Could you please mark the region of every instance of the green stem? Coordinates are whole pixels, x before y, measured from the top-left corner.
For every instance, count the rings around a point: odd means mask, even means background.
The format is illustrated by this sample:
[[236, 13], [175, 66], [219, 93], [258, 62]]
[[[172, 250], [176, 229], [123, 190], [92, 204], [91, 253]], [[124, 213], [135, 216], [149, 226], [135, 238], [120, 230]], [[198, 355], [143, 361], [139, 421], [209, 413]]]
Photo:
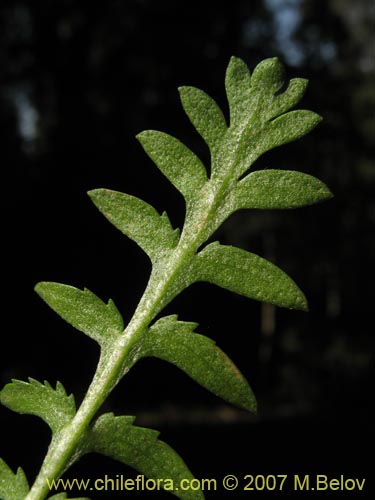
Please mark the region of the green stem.
[[[79, 448], [80, 443], [97, 411], [121, 378], [120, 374], [125, 360], [131, 349], [145, 330], [152, 319], [153, 311], [159, 300], [155, 300], [153, 303], [149, 302], [149, 308], [138, 308], [124, 333], [114, 345], [110, 356], [107, 356], [105, 366], [99, 364], [93, 380], [81, 405], [72, 421], [59, 433], [54, 436], [40, 471], [30, 491], [25, 500], [43, 500], [50, 491], [49, 483], [54, 479], [59, 478], [65, 470], [70, 459]], [[144, 298], [147, 294], [149, 286], [145, 291]]]
[[[123, 373], [124, 362], [132, 349], [145, 333], [149, 324], [155, 317], [176, 294], [173, 290], [177, 276], [181, 276], [181, 271], [188, 266], [198, 247], [201, 243], [202, 235], [210, 218], [210, 209], [205, 214], [200, 225], [200, 231], [196, 232], [194, 239], [181, 238], [179, 246], [175, 250], [166, 264], [156, 273], [152, 273], [149, 283], [129, 325], [114, 345], [110, 354], [105, 357], [105, 363], [99, 363], [92, 382], [81, 405], [72, 421], [59, 433], [54, 436], [39, 473], [32, 487], [25, 500], [43, 500], [50, 491], [51, 481], [60, 477], [71, 463], [75, 454], [79, 456], [79, 447], [95, 414], [122, 377]], [[164, 276], [164, 280], [160, 281], [160, 276]]]

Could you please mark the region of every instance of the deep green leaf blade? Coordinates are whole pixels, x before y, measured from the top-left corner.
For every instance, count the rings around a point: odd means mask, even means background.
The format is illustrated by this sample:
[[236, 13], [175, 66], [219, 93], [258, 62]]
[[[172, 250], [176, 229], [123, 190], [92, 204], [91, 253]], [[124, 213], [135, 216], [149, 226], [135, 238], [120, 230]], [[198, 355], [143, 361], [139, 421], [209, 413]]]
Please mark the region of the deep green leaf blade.
[[0, 500], [23, 500], [29, 491], [29, 487], [27, 479], [22, 469], [21, 470], [20, 466], [15, 474], [6, 463], [0, 458]]
[[249, 111], [251, 104], [251, 76], [248, 67], [242, 59], [235, 57], [231, 57], [226, 73], [225, 82], [226, 91], [230, 112], [230, 126], [232, 127], [241, 122]]
[[12, 410], [21, 414], [30, 414], [42, 418], [50, 427], [54, 434], [62, 429], [65, 425], [69, 423], [74, 416], [76, 411], [73, 394], [68, 396], [62, 384], [58, 382], [55, 389], [46, 381], [43, 384], [29, 377], [29, 382], [14, 380], [5, 386], [0, 393], [0, 402], [5, 406]]
[[322, 120], [321, 116], [309, 110], [295, 110], [284, 114], [271, 121], [262, 135], [260, 142], [256, 147], [257, 151], [263, 153], [274, 148], [298, 139], [313, 130]]
[[35, 290], [42, 299], [59, 315], [70, 324], [96, 341], [102, 346], [106, 345], [123, 332], [124, 326], [122, 316], [111, 299], [107, 304], [104, 302], [88, 289], [81, 290], [72, 286], [53, 282], [41, 282], [36, 285]]
[[332, 194], [326, 185], [318, 179], [310, 175], [296, 171], [270, 170], [272, 169], [252, 172], [239, 182], [229, 195], [226, 203], [226, 207], [228, 214], [240, 209], [250, 208], [257, 209], [287, 209], [300, 207], [317, 203], [332, 197]]
[[[251, 77], [245, 63], [239, 59], [230, 62], [226, 79], [228, 82], [226, 85], [231, 114], [231, 127], [235, 129], [234, 137], [241, 135], [246, 130], [257, 131], [269, 118], [270, 111], [273, 107], [276, 93], [280, 90], [284, 82], [284, 69], [278, 58], [269, 58], [259, 63], [255, 68]], [[230, 71], [231, 67], [237, 69], [232, 78], [229, 78], [233, 72]], [[230, 97], [236, 95], [236, 100]], [[228, 83], [232, 81], [231, 87]]]
[[98, 189], [88, 192], [89, 196], [97, 207], [111, 223], [140, 246], [147, 254], [154, 263], [177, 245], [179, 237], [179, 232], [173, 229], [166, 213], [160, 215], [152, 206], [136, 197], [123, 193], [106, 189]]
[[256, 255], [239, 248], [212, 243], [206, 247], [197, 255], [193, 264], [192, 271], [196, 281], [207, 281], [246, 297], [270, 303], [282, 307], [296, 309], [307, 310], [307, 302], [305, 296], [289, 276], [272, 263]]
[[163, 132], [148, 130], [137, 135], [137, 138], [150, 158], [151, 158], [162, 172], [181, 193], [185, 198], [188, 203], [207, 181], [207, 175], [206, 170], [202, 162], [193, 152], [177, 139]]
[[305, 92], [308, 85], [308, 80], [300, 78], [294, 78], [296, 79], [291, 79], [287, 88], [283, 93], [274, 96], [272, 104], [267, 114], [267, 119], [271, 119], [282, 114], [286, 112], [298, 104], [302, 98]]
[[209, 147], [213, 156], [220, 148], [225, 134], [227, 130], [227, 125], [223, 114], [216, 102], [203, 91], [194, 87], [184, 86], [179, 88], [180, 96], [183, 107], [191, 122]]
[[267, 151], [298, 139], [311, 131], [321, 122], [322, 118], [317, 114], [308, 110], [295, 110], [284, 114], [258, 127], [253, 127], [249, 126], [242, 136], [238, 149], [238, 163], [236, 167], [236, 176], [238, 178], [245, 173], [256, 159]]
[[251, 92], [253, 96], [257, 96], [260, 94], [267, 94], [272, 96], [281, 89], [284, 83], [284, 78], [285, 72], [282, 64], [276, 56], [272, 58], [268, 58], [260, 62], [255, 68], [251, 77]]
[[302, 97], [308, 84], [307, 80], [297, 78], [290, 81], [287, 89], [280, 94], [279, 92], [284, 83], [284, 68], [278, 58], [270, 58], [263, 61], [255, 67], [252, 77], [245, 62], [238, 58], [232, 57], [228, 66], [226, 74], [226, 90], [230, 108], [231, 122], [231, 127], [257, 127], [261, 124], [287, 111], [298, 103]]
[[89, 450], [103, 454], [132, 467], [149, 478], [160, 481], [160, 486], [183, 500], [204, 500], [202, 492], [193, 490], [183, 491], [179, 486], [182, 480], [192, 481], [193, 476], [180, 456], [170, 447], [158, 438], [159, 433], [153, 430], [130, 425], [127, 417], [116, 417], [112, 414], [107, 413], [98, 418], [88, 437]]
[[160, 319], [151, 327], [142, 344], [142, 356], [153, 356], [167, 361], [177, 366], [198, 383], [216, 395], [233, 404], [250, 411], [256, 412], [256, 399], [246, 380], [238, 369], [222, 350], [216, 346], [214, 341], [202, 335], [193, 332], [195, 324], [178, 321], [176, 316], [169, 316]]

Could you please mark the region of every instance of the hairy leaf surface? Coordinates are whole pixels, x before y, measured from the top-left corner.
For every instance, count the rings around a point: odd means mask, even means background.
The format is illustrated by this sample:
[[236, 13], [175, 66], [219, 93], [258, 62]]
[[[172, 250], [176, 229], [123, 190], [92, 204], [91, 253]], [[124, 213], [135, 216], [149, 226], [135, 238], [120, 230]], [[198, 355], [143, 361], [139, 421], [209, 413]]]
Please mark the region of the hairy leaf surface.
[[202, 491], [183, 491], [182, 489], [171, 491], [171, 479], [175, 488], [179, 486], [181, 480], [192, 480], [193, 476], [180, 456], [169, 446], [158, 438], [159, 432], [150, 429], [138, 427], [131, 424], [128, 417], [117, 416], [107, 413], [98, 418], [88, 437], [88, 451], [101, 453], [132, 467], [149, 478], [166, 481], [160, 485], [183, 500], [203, 500]]
[[295, 171], [271, 170], [254, 171], [249, 174], [242, 180], [238, 183], [229, 196], [226, 205], [227, 211], [231, 213], [237, 210], [246, 208], [263, 209], [289, 209], [313, 204], [331, 198], [332, 194], [325, 184], [316, 178], [310, 175]]
[[78, 330], [84, 333], [103, 346], [122, 333], [124, 326], [122, 317], [112, 300], [109, 300], [108, 305], [104, 302], [88, 289], [81, 290], [69, 285], [52, 282], [42, 282], [36, 285], [35, 290], [46, 303], [59, 315]]
[[151, 130], [140, 133], [137, 137], [146, 152], [162, 172], [182, 194], [188, 203], [195, 196], [197, 191], [208, 181], [206, 170], [200, 159], [188, 148], [177, 139], [165, 133]]
[[46, 380], [43, 384], [29, 377], [29, 382], [14, 380], [5, 386], [0, 393], [0, 400], [2, 404], [12, 410], [21, 414], [29, 414], [38, 416], [44, 420], [50, 427], [54, 434], [70, 422], [74, 416], [76, 411], [74, 399], [73, 395], [68, 396], [64, 388], [60, 382], [57, 382], [55, 390]]
[[227, 130], [227, 125], [223, 113], [215, 101], [203, 91], [194, 87], [185, 86], [179, 88], [180, 96], [183, 107], [190, 120], [198, 132], [202, 137], [211, 150], [211, 154], [214, 155], [220, 149], [222, 142]]
[[231, 126], [245, 128], [250, 123], [257, 126], [287, 111], [296, 105], [301, 99], [307, 87], [308, 81], [300, 78], [291, 79], [285, 91], [279, 92], [284, 84], [284, 69], [278, 58], [269, 58], [258, 64], [251, 76], [248, 68], [244, 61], [233, 56], [227, 68], [225, 86], [231, 114]]
[[232, 57], [227, 69], [225, 79], [225, 85], [230, 112], [230, 123], [231, 127], [237, 125], [246, 118], [250, 111], [251, 101], [251, 91], [250, 87], [251, 83], [251, 78], [249, 69], [243, 60], [235, 57]]
[[307, 310], [307, 302], [304, 295], [292, 279], [287, 276], [282, 270], [270, 262], [256, 255], [236, 247], [221, 245], [215, 242], [204, 248], [196, 257], [192, 269], [196, 281], [207, 281], [229, 290], [253, 299], [271, 303], [280, 307]]
[[18, 468], [17, 472], [13, 474], [13, 472], [4, 461], [0, 457], [0, 500], [23, 500], [29, 491], [29, 487], [27, 479], [22, 469]]
[[246, 380], [238, 369], [222, 350], [217, 347], [214, 341], [202, 335], [195, 333], [194, 330], [197, 324], [178, 321], [177, 316], [169, 316], [160, 319], [151, 327], [142, 345], [142, 356], [154, 356], [172, 363], [181, 369], [202, 386], [223, 399], [238, 406], [251, 411], [256, 411], [256, 402], [255, 397]]
[[271, 119], [277, 116], [279, 116], [286, 112], [298, 104], [302, 98], [307, 88], [308, 84], [308, 80], [300, 78], [291, 79], [286, 90], [280, 94], [278, 94], [273, 97], [272, 104], [268, 110], [266, 114], [267, 119]]
[[152, 206], [136, 197], [123, 193], [106, 189], [98, 189], [88, 192], [89, 196], [97, 207], [113, 225], [139, 245], [147, 254], [153, 263], [166, 253], [174, 249], [178, 242], [179, 238], [179, 231], [173, 229], [166, 213], [160, 215]]
[[[46, 303], [68, 322], [98, 342], [107, 355], [101, 357], [94, 379], [77, 420], [81, 424], [66, 438], [67, 432], [59, 432], [75, 415], [74, 401], [58, 382], [55, 390], [46, 382], [42, 384], [32, 379], [27, 383], [15, 380], [0, 392], [0, 401], [15, 411], [37, 415], [47, 422], [54, 433], [52, 453], [53, 466], [66, 469], [85, 453], [98, 452], [132, 467], [183, 500], [203, 500], [202, 491], [181, 489], [181, 482], [194, 479], [186, 465], [175, 451], [158, 438], [158, 431], [133, 426], [134, 417], [103, 414], [82, 436], [82, 429], [122, 377], [140, 357], [155, 356], [174, 364], [213, 393], [243, 408], [256, 411], [255, 398], [245, 379], [232, 362], [210, 339], [194, 332], [196, 324], [177, 321], [177, 316], [162, 317], [150, 327], [150, 323], [173, 298], [194, 282], [206, 281], [247, 297], [284, 307], [307, 310], [306, 297], [290, 277], [271, 262], [244, 250], [215, 243], [203, 246], [229, 214], [243, 208], [269, 209], [292, 208], [318, 202], [331, 196], [327, 187], [315, 178], [298, 172], [271, 170], [260, 171], [244, 176], [251, 166], [263, 153], [301, 137], [313, 129], [321, 120], [317, 114], [307, 110], [291, 110], [300, 101], [308, 82], [297, 77], [285, 85], [284, 70], [277, 58], [268, 59], [257, 65], [252, 74], [242, 59], [232, 58], [226, 71], [225, 86], [229, 106], [230, 126], [216, 102], [204, 92], [193, 87], [179, 88], [182, 105], [191, 122], [208, 146], [211, 154], [211, 168], [206, 169], [199, 158], [176, 138], [162, 132], [146, 131], [137, 136], [145, 151], [186, 200], [186, 217], [181, 239], [179, 230], [174, 230], [166, 213], [160, 214], [149, 204], [131, 195], [105, 189], [97, 189], [89, 192], [92, 201], [112, 224], [139, 245], [151, 259], [153, 267], [146, 291], [126, 332], [121, 316], [113, 302], [105, 303], [88, 290], [79, 290], [71, 286], [44, 282], [37, 285], [36, 290]], [[0, 500], [23, 500], [28, 490], [27, 481], [21, 469], [15, 474], [0, 460]], [[66, 500], [66, 493], [58, 493], [51, 499]], [[37, 490], [43, 476], [36, 483]]]
[[304, 94], [308, 82], [303, 79], [294, 79], [290, 81], [286, 91], [281, 91], [284, 84], [284, 68], [277, 58], [267, 59], [258, 64], [251, 76], [247, 66], [240, 58], [232, 57], [227, 69], [225, 83], [230, 112], [230, 122], [231, 138], [226, 147], [229, 153], [227, 164], [234, 164], [233, 168], [237, 178], [243, 174], [259, 156], [271, 149], [295, 140], [308, 133], [322, 120], [320, 116], [310, 111], [301, 110], [285, 113], [297, 104]]
[[321, 117], [317, 114], [311, 111], [305, 110], [296, 110], [284, 114], [266, 123], [260, 127], [249, 127], [242, 136], [237, 152], [237, 161], [235, 169], [237, 178], [244, 174], [255, 160], [264, 153], [272, 149], [297, 139], [305, 135], [315, 128], [321, 121]]

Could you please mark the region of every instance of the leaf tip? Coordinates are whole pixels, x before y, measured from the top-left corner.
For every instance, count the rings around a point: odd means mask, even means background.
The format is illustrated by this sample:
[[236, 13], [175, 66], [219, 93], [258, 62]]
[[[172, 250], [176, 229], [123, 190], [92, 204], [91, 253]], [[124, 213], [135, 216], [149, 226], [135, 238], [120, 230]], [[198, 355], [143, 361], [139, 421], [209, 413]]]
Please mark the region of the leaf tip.
[[229, 68], [235, 65], [241, 64], [245, 64], [243, 60], [239, 57], [234, 55], [233, 54], [230, 58], [229, 62], [228, 67]]
[[45, 281], [40, 281], [42, 282], [38, 282], [34, 287], [34, 291], [43, 299], [45, 295], [45, 294], [48, 290], [48, 288], [51, 284], [51, 282]]
[[245, 401], [242, 403], [242, 407], [245, 411], [246, 410], [255, 415], [257, 415], [258, 411], [258, 405], [256, 400], [253, 394], [251, 392], [251, 397], [250, 397]]
[[157, 131], [151, 130], [144, 130], [136, 134], [135, 138], [142, 144], [143, 144], [142, 140], [143, 141], [149, 137], [150, 136], [151, 136], [158, 132]]
[[177, 89], [182, 103], [183, 105], [186, 99], [187, 99], [189, 94], [191, 94], [192, 90], [192, 87], [190, 86], [185, 85], [183, 86], [179, 86], [178, 89]]
[[321, 197], [322, 201], [325, 201], [334, 198], [334, 195], [330, 189], [325, 185], [321, 192]]
[[308, 312], [309, 311], [309, 307], [307, 299], [305, 295], [304, 295], [301, 291], [297, 301], [296, 302], [294, 309], [300, 310], [304, 312]]
[[313, 112], [312, 112], [314, 116], [314, 118], [316, 125], [317, 125], [323, 121], [323, 117], [317, 113]]
[[99, 189], [95, 189], [87, 191], [87, 193], [91, 200], [95, 202], [95, 201], [100, 195], [103, 191], [103, 189], [97, 188]]

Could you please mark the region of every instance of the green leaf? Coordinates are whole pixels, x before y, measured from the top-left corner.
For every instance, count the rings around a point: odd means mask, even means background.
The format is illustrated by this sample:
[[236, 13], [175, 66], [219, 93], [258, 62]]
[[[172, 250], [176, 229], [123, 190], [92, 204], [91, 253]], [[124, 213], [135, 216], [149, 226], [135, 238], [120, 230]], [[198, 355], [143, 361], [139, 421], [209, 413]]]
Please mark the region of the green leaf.
[[89, 196], [97, 207], [111, 223], [140, 246], [148, 255], [153, 263], [157, 261], [176, 247], [179, 239], [179, 231], [173, 229], [166, 213], [160, 215], [152, 206], [140, 199], [120, 192], [113, 191], [106, 189], [97, 189], [89, 192]]
[[274, 96], [280, 89], [284, 82], [284, 72], [283, 67], [277, 58], [266, 59], [255, 67], [252, 77], [247, 66], [240, 58], [232, 57], [227, 69], [225, 83], [227, 96], [230, 108], [231, 120], [231, 128], [243, 130], [247, 128], [259, 128], [264, 121], [269, 118], [269, 111], [274, 107]]
[[84, 333], [97, 342], [102, 346], [107, 345], [124, 330], [124, 326], [122, 317], [112, 300], [109, 300], [108, 305], [104, 302], [88, 289], [81, 290], [71, 286], [53, 282], [41, 282], [36, 285], [35, 290], [44, 301], [59, 315], [78, 330]]
[[272, 120], [267, 128], [267, 132], [263, 134], [264, 137], [262, 143], [257, 146], [257, 150], [263, 152], [295, 140], [305, 135], [315, 128], [320, 123], [322, 119], [318, 114], [308, 110], [295, 110], [282, 115]]
[[57, 382], [55, 390], [46, 380], [43, 384], [29, 377], [29, 382], [14, 380], [5, 386], [0, 393], [0, 402], [5, 406], [12, 410], [21, 414], [29, 414], [38, 416], [44, 420], [50, 427], [55, 434], [69, 423], [74, 416], [76, 411], [74, 399], [73, 395], [67, 396], [65, 389], [60, 382]]
[[256, 412], [256, 402], [255, 397], [246, 380], [237, 368], [221, 349], [217, 347], [214, 341], [202, 335], [192, 332], [197, 324], [178, 321], [177, 316], [169, 316], [160, 319], [150, 328], [141, 348], [142, 356], [153, 356], [168, 361], [181, 369], [193, 379], [211, 392], [227, 401], [245, 409]]
[[295, 110], [282, 115], [261, 126], [255, 127], [249, 127], [242, 136], [238, 150], [238, 163], [236, 169], [236, 176], [237, 178], [244, 174], [252, 163], [260, 156], [266, 152], [274, 148], [295, 140], [305, 135], [315, 128], [320, 123], [322, 119], [319, 115], [311, 111], [305, 110]]
[[225, 82], [226, 92], [230, 110], [230, 123], [231, 127], [241, 122], [248, 113], [251, 105], [251, 91], [250, 86], [251, 80], [250, 71], [244, 61], [239, 58], [231, 57], [226, 73]]
[[226, 202], [226, 207], [227, 215], [237, 210], [246, 208], [261, 209], [289, 209], [313, 204], [331, 198], [332, 194], [325, 184], [316, 178], [310, 175], [295, 171], [271, 170], [272, 169], [252, 172], [239, 182], [230, 194]]
[[183, 107], [191, 122], [209, 147], [211, 151], [211, 155], [215, 155], [220, 148], [227, 130], [227, 125], [223, 113], [215, 101], [203, 91], [194, 87], [184, 86], [179, 88], [180, 96]]
[[307, 302], [304, 295], [291, 278], [286, 275], [282, 270], [270, 262], [256, 255], [235, 247], [221, 245], [216, 242], [205, 247], [196, 257], [192, 267], [194, 281], [207, 281], [244, 296], [261, 301], [268, 302], [281, 307], [296, 309], [307, 310]]
[[294, 78], [296, 79], [291, 79], [287, 88], [283, 93], [274, 96], [272, 101], [272, 105], [266, 114], [267, 119], [271, 119], [282, 114], [286, 112], [292, 108], [299, 103], [303, 96], [305, 92], [308, 85], [308, 80], [300, 78]]
[[188, 148], [177, 139], [165, 133], [156, 131], [149, 130], [138, 134], [137, 138], [140, 142], [146, 152], [162, 172], [182, 194], [188, 203], [194, 196], [208, 180], [206, 170], [200, 159]]
[[231, 139], [226, 143], [226, 148], [232, 158], [227, 159], [227, 165], [235, 161], [234, 173], [237, 178], [244, 174], [254, 161], [261, 155], [271, 149], [295, 140], [310, 132], [321, 120], [320, 116], [310, 111], [300, 110], [285, 113], [300, 101], [306, 89], [308, 81], [300, 78], [291, 80], [285, 91], [281, 92], [284, 82], [284, 67], [277, 58], [266, 59], [256, 66], [251, 76], [246, 64], [241, 59], [232, 57], [228, 66], [226, 74], [226, 91], [230, 109], [231, 123], [230, 133]]
[[192, 481], [193, 476], [180, 456], [170, 447], [158, 438], [159, 432], [150, 429], [133, 426], [129, 421], [129, 417], [116, 416], [107, 413], [98, 418], [88, 437], [88, 451], [101, 453], [132, 467], [150, 479], [159, 480], [160, 486], [174, 494], [182, 500], [203, 500], [203, 495], [201, 491], [186, 490], [178, 489], [182, 480]]
[[284, 69], [278, 58], [269, 58], [259, 63], [256, 67], [251, 78], [251, 93], [257, 112], [262, 115], [262, 121], [271, 119], [284, 113], [296, 105], [302, 98], [308, 84], [308, 80], [298, 78], [290, 80], [287, 89], [281, 93], [279, 92], [284, 84]]
[[284, 83], [284, 70], [283, 66], [277, 57], [272, 58], [268, 58], [262, 61], [255, 67], [251, 79], [251, 91], [253, 95], [262, 94], [262, 93], [272, 95], [276, 94], [280, 90]]
[[18, 467], [16, 474], [10, 469], [4, 461], [0, 457], [0, 500], [23, 500], [29, 491], [29, 487], [27, 479], [22, 469]]

